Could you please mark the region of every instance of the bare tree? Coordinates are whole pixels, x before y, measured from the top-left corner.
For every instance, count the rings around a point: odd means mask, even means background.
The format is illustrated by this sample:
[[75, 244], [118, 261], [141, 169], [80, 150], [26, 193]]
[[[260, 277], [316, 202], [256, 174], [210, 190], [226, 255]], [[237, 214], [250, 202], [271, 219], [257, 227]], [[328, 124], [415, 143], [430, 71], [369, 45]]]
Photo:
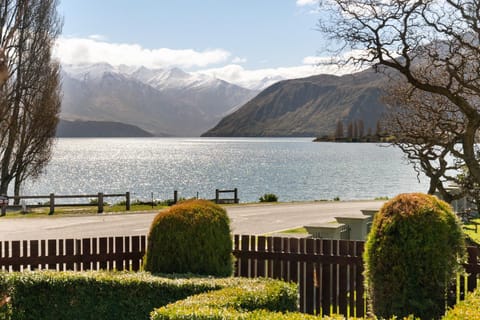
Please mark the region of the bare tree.
[[464, 165], [457, 157], [460, 151], [458, 143], [464, 131], [464, 116], [446, 98], [420, 90], [407, 83], [400, 81], [389, 89], [384, 101], [392, 106], [391, 111], [384, 117], [384, 123], [395, 138], [392, 144], [401, 149], [418, 174], [423, 172], [430, 180], [428, 193], [432, 194], [436, 191], [440, 192], [443, 198], [449, 202], [462, 197], [466, 193], [446, 188], [451, 184], [462, 184], [459, 173]]
[[358, 135], [360, 139], [364, 137], [365, 135], [364, 121], [361, 119], [359, 120], [357, 120]]
[[347, 131], [347, 138], [351, 139], [355, 138], [354, 137], [353, 122], [352, 124], [351, 120], [348, 124]]
[[342, 139], [344, 136], [344, 131], [343, 122], [342, 120], [338, 120], [336, 125], [335, 138], [338, 139]]
[[[470, 180], [480, 183], [480, 166], [475, 141], [480, 125], [479, 103], [480, 99], [480, 20], [477, 15], [480, 10], [480, 2], [472, 0], [386, 1], [354, 0], [326, 0], [322, 7], [330, 12], [331, 19], [320, 21], [320, 30], [336, 43], [337, 52], [349, 49], [361, 50], [362, 54], [350, 57], [348, 61], [340, 61], [361, 64], [372, 64], [380, 71], [387, 71], [392, 77], [392, 81], [399, 81], [397, 75], [411, 86], [414, 99], [417, 103], [419, 97], [428, 99], [419, 105], [428, 107], [428, 101], [448, 109], [443, 115], [455, 117], [458, 126], [455, 138], [439, 136], [437, 140], [446, 140], [430, 145], [421, 139], [417, 146], [424, 148], [418, 155], [426, 153], [439, 164], [448, 153], [454, 157], [457, 167], [465, 166]], [[422, 114], [435, 117], [428, 109]], [[443, 133], [440, 127], [434, 134]]]
[[59, 66], [51, 58], [54, 42], [61, 30], [61, 21], [56, 12], [57, 0], [0, 0], [0, 44], [5, 50], [8, 65], [9, 75], [0, 97], [0, 193], [5, 195], [11, 182], [15, 181], [15, 195], [19, 193], [21, 184], [29, 177], [36, 177], [41, 171], [49, 160], [60, 109], [60, 93]]

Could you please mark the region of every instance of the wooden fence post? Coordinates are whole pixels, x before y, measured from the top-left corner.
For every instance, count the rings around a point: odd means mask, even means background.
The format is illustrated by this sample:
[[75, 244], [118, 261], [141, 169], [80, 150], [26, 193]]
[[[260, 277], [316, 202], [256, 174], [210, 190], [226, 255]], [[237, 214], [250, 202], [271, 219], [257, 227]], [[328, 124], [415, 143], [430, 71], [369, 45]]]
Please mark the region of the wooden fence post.
[[174, 190], [174, 195], [173, 204], [176, 204], [178, 200], [178, 191], [176, 190]]
[[129, 211], [130, 209], [130, 192], [126, 192], [126, 211]]
[[219, 202], [219, 189], [217, 189], [215, 190], [216, 194], [215, 199], [215, 203], [218, 204]]
[[51, 193], [50, 196], [50, 208], [49, 215], [53, 215], [54, 214], [55, 204], [55, 198], [54, 193]]
[[103, 197], [103, 193], [99, 192], [101, 193], [98, 193], [98, 213], [103, 213], [104, 209]]
[[239, 203], [238, 194], [238, 189], [236, 188], [234, 188], [234, 203], [237, 204]]

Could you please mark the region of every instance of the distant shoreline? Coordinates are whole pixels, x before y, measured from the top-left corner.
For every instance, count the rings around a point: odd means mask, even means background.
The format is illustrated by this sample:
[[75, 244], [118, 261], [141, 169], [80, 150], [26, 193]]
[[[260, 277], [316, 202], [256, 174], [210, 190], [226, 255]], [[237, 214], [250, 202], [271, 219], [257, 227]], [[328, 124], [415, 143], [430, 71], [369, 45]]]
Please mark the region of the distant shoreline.
[[387, 143], [392, 142], [394, 141], [394, 137], [390, 136], [365, 136], [361, 138], [340, 138], [329, 136], [321, 136], [323, 137], [318, 137], [313, 140], [313, 142], [328, 142], [349, 143]]

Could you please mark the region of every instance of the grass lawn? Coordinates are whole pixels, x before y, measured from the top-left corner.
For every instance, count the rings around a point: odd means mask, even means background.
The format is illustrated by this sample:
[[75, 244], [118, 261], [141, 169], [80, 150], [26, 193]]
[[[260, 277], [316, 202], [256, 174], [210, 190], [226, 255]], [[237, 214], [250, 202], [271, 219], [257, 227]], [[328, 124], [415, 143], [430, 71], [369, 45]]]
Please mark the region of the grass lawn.
[[472, 219], [468, 222], [464, 224], [463, 228], [465, 232], [472, 241], [479, 245], [480, 245], [480, 218], [476, 218], [478, 219]]
[[[152, 207], [152, 205], [140, 204], [132, 204], [130, 212], [125, 210], [125, 205], [104, 205], [104, 213], [112, 213], [127, 212], [132, 213], [136, 212], [161, 210], [167, 207], [163, 205], [156, 205]], [[86, 215], [97, 214], [98, 207], [95, 205], [90, 206], [72, 207], [55, 207], [55, 211], [53, 216], [60, 215]], [[20, 211], [8, 211], [6, 216], [2, 218], [15, 217], [33, 217], [48, 216], [49, 212], [49, 207], [43, 207], [41, 208], [31, 208], [28, 213], [23, 213]]]
[[297, 228], [289, 229], [281, 231], [280, 232], [280, 233], [293, 234], [308, 234], [307, 230], [303, 227], [299, 227]]

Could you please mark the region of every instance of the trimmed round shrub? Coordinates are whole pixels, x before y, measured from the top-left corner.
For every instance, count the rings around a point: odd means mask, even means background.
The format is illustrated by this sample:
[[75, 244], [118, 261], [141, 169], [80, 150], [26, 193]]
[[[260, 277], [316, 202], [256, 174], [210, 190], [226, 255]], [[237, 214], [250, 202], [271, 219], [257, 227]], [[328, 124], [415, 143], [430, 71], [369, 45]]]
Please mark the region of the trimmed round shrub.
[[173, 206], [157, 215], [152, 223], [148, 237], [148, 245], [144, 261], [144, 269], [153, 273], [191, 273], [203, 275], [224, 276], [231, 276], [233, 267], [232, 242], [230, 232], [229, 219], [225, 210], [221, 207], [209, 201], [203, 200], [189, 200]]
[[441, 317], [445, 310], [446, 289], [460, 267], [459, 260], [465, 256], [464, 236], [459, 221], [448, 204], [433, 196], [417, 193], [399, 195], [386, 203], [375, 217], [366, 245], [366, 249], [364, 253], [366, 284], [369, 299], [373, 313], [380, 318], [388, 318], [395, 315], [401, 318], [412, 314], [423, 319], [437, 319]]

